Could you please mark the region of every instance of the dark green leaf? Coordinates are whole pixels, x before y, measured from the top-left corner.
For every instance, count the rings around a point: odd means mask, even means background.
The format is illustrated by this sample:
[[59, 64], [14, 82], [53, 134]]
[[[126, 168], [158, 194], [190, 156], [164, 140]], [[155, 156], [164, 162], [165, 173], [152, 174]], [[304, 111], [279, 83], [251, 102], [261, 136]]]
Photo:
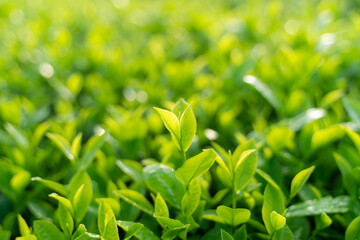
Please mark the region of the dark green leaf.
[[234, 238], [228, 233], [222, 229], [221, 230], [221, 240], [234, 240]]
[[78, 166], [80, 170], [83, 170], [87, 168], [94, 158], [96, 154], [102, 146], [103, 145], [108, 134], [104, 131], [99, 135], [93, 136], [86, 144], [84, 150], [84, 154], [81, 158], [79, 162]]
[[[134, 234], [135, 237], [141, 240], [157, 240], [161, 239], [159, 238], [150, 230], [144, 226], [144, 227], [140, 229], [135, 233]], [[129, 231], [132, 226], [137, 223], [126, 221], [117, 221], [117, 225], [126, 231]]]
[[182, 184], [176, 179], [175, 175], [175, 171], [171, 168], [167, 166], [160, 164], [151, 165], [144, 168], [143, 173], [146, 183], [148, 187], [152, 192], [156, 193], [160, 193], [164, 200], [176, 208], [180, 209], [180, 205], [182, 198], [184, 194], [184, 188]]
[[39, 240], [65, 240], [65, 239], [62, 232], [52, 223], [48, 221], [44, 220], [38, 220], [34, 221], [34, 231]]
[[272, 239], [275, 240], [291, 240], [293, 239], [293, 235], [290, 229], [286, 224], [284, 227], [279, 230], [275, 231]]
[[141, 194], [140, 193], [133, 190], [127, 189], [123, 189], [115, 191], [116, 194], [122, 198], [122, 199], [150, 215], [153, 215], [154, 213], [154, 209], [150, 202]]

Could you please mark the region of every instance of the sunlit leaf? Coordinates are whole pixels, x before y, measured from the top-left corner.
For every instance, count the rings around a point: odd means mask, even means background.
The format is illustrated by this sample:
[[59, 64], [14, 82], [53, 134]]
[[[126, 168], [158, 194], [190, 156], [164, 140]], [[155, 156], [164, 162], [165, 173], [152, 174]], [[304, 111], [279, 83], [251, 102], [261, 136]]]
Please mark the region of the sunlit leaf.
[[192, 180], [196, 179], [207, 171], [213, 164], [217, 155], [214, 150], [210, 149], [208, 149], [197, 155], [196, 156], [189, 159], [185, 162], [183, 166], [176, 171], [176, 178], [180, 181], [186, 186], [188, 186]]
[[291, 183], [291, 187], [290, 196], [291, 198], [295, 196], [301, 189], [305, 183], [307, 181], [314, 170], [316, 166], [312, 166], [299, 172], [293, 179]]

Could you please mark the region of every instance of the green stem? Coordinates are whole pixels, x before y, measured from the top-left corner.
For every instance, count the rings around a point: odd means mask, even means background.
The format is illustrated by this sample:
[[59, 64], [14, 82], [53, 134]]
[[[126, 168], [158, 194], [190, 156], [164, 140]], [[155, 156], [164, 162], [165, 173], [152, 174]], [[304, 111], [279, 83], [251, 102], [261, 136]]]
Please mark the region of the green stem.
[[183, 158], [183, 162], [185, 163], [186, 159], [186, 153], [183, 149], [181, 150]]
[[[181, 147], [181, 151], [183, 158], [183, 165], [186, 161], [186, 153]], [[187, 240], [187, 230], [185, 230], [185, 232], [183, 240]], [[189, 217], [184, 214], [185, 216], [185, 223], [186, 225], [188, 221], [187, 220], [188, 218]], [[189, 185], [188, 183], [185, 187], [186, 187], [186, 191], [188, 191]]]
[[235, 209], [236, 207], [236, 192], [233, 185], [232, 194], [232, 208]]

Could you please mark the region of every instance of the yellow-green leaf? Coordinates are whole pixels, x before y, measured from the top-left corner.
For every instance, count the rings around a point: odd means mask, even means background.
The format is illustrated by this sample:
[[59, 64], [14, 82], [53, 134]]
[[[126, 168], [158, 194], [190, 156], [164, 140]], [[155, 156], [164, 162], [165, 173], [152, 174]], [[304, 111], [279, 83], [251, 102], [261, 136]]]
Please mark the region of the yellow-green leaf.
[[270, 215], [270, 219], [271, 225], [273, 230], [276, 231], [282, 228], [286, 223], [286, 218], [275, 211], [272, 211]]
[[293, 179], [291, 183], [290, 198], [292, 198], [298, 193], [309, 178], [315, 168], [315, 166], [313, 166], [299, 172]]
[[181, 150], [180, 141], [180, 135], [181, 137], [180, 130], [180, 122], [176, 115], [170, 111], [158, 108], [154, 108], [159, 114], [164, 124], [171, 134], [173, 140], [178, 148]]
[[176, 171], [176, 178], [186, 186], [188, 186], [192, 180], [196, 179], [206, 172], [213, 164], [217, 155], [215, 151], [211, 149], [208, 149], [197, 155], [189, 159], [185, 162], [183, 166]]

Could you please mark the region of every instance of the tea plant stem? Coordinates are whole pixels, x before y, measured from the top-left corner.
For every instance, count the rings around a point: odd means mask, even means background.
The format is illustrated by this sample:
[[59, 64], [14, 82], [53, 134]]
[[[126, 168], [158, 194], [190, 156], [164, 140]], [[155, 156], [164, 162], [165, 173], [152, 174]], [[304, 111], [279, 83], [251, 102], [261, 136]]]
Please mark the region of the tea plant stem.
[[[235, 188], [234, 175], [233, 173], [232, 188], [232, 208], [235, 209], [236, 209], [236, 192]], [[232, 231], [233, 235], [235, 231], [235, 227], [233, 224], [232, 226]]]
[[232, 190], [232, 208], [235, 209], [236, 207], [236, 192], [234, 188]]
[[[181, 148], [181, 152], [183, 157], [183, 165], [186, 161], [186, 153], [183, 148]], [[185, 232], [183, 240], [187, 240], [187, 230], [185, 230]], [[185, 223], [186, 225], [188, 221], [187, 220], [188, 216], [185, 216]], [[188, 183], [185, 187], [186, 187], [186, 191], [188, 191], [189, 185]]]

